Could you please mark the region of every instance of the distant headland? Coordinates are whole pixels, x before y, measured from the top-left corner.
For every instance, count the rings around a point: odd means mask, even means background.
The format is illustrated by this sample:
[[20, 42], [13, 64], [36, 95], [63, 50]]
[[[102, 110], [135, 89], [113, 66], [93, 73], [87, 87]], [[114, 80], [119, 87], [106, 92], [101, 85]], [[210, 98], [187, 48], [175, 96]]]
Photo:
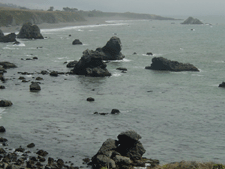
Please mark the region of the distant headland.
[[133, 13], [129, 12], [124, 13], [104, 12], [95, 10], [89, 11], [77, 10], [79, 9], [66, 7], [61, 10], [54, 10], [54, 7], [50, 7], [47, 11], [41, 10], [28, 9], [28, 8], [4, 4], [0, 3], [0, 27], [20, 26], [24, 23], [26, 22], [30, 22], [33, 24], [39, 24], [48, 23], [52, 24], [57, 23], [62, 23], [73, 22], [91, 20], [91, 19], [107, 17], [109, 18], [116, 17], [120, 17], [130, 19], [139, 19], [160, 20], [175, 20], [174, 18], [164, 17], [158, 15]]

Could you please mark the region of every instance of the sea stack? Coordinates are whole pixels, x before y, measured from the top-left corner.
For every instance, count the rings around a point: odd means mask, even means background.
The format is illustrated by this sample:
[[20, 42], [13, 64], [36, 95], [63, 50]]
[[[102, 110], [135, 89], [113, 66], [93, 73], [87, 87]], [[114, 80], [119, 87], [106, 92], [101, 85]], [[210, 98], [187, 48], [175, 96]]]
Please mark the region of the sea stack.
[[184, 22], [180, 23], [182, 24], [203, 24], [200, 20], [192, 17], [187, 18]]
[[20, 30], [19, 34], [18, 34], [17, 38], [32, 39], [44, 39], [44, 38], [40, 32], [40, 30], [38, 26], [36, 25], [32, 25], [32, 23], [31, 22], [27, 22], [26, 24], [25, 22]]
[[87, 76], [98, 77], [111, 76], [111, 73], [106, 69], [107, 65], [104, 63], [102, 58], [101, 55], [100, 55], [94, 51], [86, 49], [83, 53], [83, 55], [79, 61], [75, 64], [74, 68], [71, 72], [72, 74], [83, 75]]

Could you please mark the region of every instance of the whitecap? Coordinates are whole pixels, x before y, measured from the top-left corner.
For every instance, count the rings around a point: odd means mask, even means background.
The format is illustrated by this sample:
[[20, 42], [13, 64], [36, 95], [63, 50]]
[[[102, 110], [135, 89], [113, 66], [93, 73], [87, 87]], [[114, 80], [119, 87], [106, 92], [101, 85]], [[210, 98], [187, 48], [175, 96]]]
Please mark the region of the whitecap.
[[25, 44], [20, 42], [20, 44], [14, 44], [13, 46], [25, 47], [26, 45]]
[[110, 59], [110, 62], [130, 62], [131, 60], [125, 58], [121, 60], [113, 60], [111, 61]]
[[113, 73], [112, 76], [117, 77], [121, 76], [121, 73]]
[[58, 31], [64, 31], [71, 30], [75, 29], [80, 30], [87, 28], [103, 27], [112, 26], [118, 26], [127, 25], [127, 23], [117, 23], [113, 24], [102, 24], [90, 25], [76, 26], [72, 26], [60, 28], [50, 29], [41, 29], [41, 32], [44, 33], [50, 33]]
[[61, 58], [56, 58], [60, 60], [64, 59], [68, 59], [68, 57], [59, 57]]
[[218, 61], [214, 61], [212, 62], [219, 63], [224, 63], [225, 61], [221, 60], [216, 60]]
[[83, 32], [85, 30], [79, 29], [77, 31]]
[[4, 108], [0, 108], [0, 114], [1, 114], [6, 110]]

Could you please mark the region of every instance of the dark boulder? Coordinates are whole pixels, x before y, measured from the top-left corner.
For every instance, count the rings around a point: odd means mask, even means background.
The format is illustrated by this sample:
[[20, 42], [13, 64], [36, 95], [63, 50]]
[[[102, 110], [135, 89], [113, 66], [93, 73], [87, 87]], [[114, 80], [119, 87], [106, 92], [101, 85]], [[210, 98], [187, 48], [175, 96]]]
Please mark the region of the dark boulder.
[[32, 82], [30, 86], [30, 91], [32, 92], [36, 92], [41, 90], [41, 88], [38, 82]]
[[39, 150], [36, 154], [37, 154], [44, 157], [45, 156], [49, 153], [48, 152], [43, 150]]
[[4, 126], [0, 126], [0, 132], [5, 132], [6, 130]]
[[221, 82], [223, 83], [219, 84], [218, 88], [219, 87], [225, 88], [225, 82]]
[[88, 99], [86, 100], [90, 102], [95, 101], [95, 99], [91, 97], [88, 97], [90, 98], [86, 98]]
[[153, 53], [151, 52], [147, 52], [146, 55], [153, 55]]
[[0, 107], [8, 107], [12, 105], [13, 105], [11, 101], [7, 100], [0, 100]]
[[31, 143], [27, 145], [28, 148], [32, 148], [36, 146], [35, 145], [34, 143]]
[[4, 34], [0, 28], [0, 40], [3, 36], [4, 38]]
[[82, 45], [82, 43], [79, 39], [75, 39], [72, 43], [72, 45]]
[[0, 65], [2, 65], [4, 69], [12, 68], [16, 68], [17, 66], [15, 64], [8, 62], [0, 62]]
[[8, 43], [9, 42], [17, 42], [16, 38], [16, 34], [15, 33], [11, 33], [2, 37], [0, 37], [0, 42]]
[[111, 114], [119, 114], [121, 112], [117, 109], [112, 109]]
[[101, 48], [97, 48], [96, 51], [97, 52], [100, 54], [103, 60], [121, 60], [125, 57], [121, 52], [122, 47], [121, 42], [119, 38], [115, 36], [113, 36], [106, 44], [105, 46]]
[[44, 38], [40, 32], [40, 30], [38, 26], [36, 25], [32, 25], [32, 23], [28, 22], [26, 24], [25, 22], [20, 30], [19, 34], [18, 34], [17, 38], [32, 39], [44, 39]]
[[67, 67], [68, 68], [74, 68], [75, 66], [75, 65], [79, 62], [75, 60], [70, 62], [66, 65]]
[[50, 74], [50, 76], [52, 76], [57, 77], [59, 73], [56, 71], [52, 71]]
[[186, 64], [177, 62], [178, 61], [172, 61], [162, 57], [155, 57], [152, 59], [152, 63], [151, 66], [144, 67], [146, 68], [144, 69], [160, 70], [177, 71], [199, 71], [196, 67], [191, 64], [187, 63]]
[[0, 89], [5, 89], [5, 86], [1, 85], [0, 84]]
[[192, 17], [187, 18], [184, 22], [180, 23], [182, 24], [203, 24], [200, 20]]
[[106, 68], [107, 66], [103, 61], [100, 55], [98, 55], [98, 53], [88, 49], [83, 52], [83, 56], [81, 58], [72, 70], [72, 72], [73, 74], [82, 75], [88, 76], [97, 77], [111, 76], [111, 75]]

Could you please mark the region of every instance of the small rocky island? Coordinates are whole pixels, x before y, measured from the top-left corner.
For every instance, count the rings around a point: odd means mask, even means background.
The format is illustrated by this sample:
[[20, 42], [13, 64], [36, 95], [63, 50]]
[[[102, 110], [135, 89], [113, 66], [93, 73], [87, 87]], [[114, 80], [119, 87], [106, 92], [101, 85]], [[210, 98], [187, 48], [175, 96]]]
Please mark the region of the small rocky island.
[[180, 23], [182, 24], [203, 24], [200, 20], [192, 17], [187, 18], [184, 22]]
[[169, 71], [199, 71], [198, 68], [197, 68], [193, 65], [189, 63], [181, 63], [176, 61], [172, 61], [162, 57], [154, 57], [152, 60], [152, 64], [150, 66], [146, 66], [145, 69], [159, 70], [166, 71], [166, 70]]
[[92, 165], [93, 169], [114, 168], [118, 169], [123, 168], [127, 169], [135, 167], [145, 167], [147, 163], [153, 167], [159, 164], [159, 161], [157, 160], [148, 159], [141, 156], [146, 152], [146, 151], [143, 146], [139, 139], [141, 139], [141, 136], [134, 131], [132, 130], [128, 130], [130, 131], [123, 132], [121, 133], [117, 136], [118, 140], [114, 140], [110, 138], [105, 141], [102, 145], [97, 154], [92, 157], [92, 161], [88, 164]]
[[37, 25], [33, 25], [31, 22], [27, 22], [26, 24], [25, 22], [20, 30], [19, 35], [18, 33], [17, 38], [28, 39], [44, 39], [44, 38], [40, 32], [40, 30], [38, 26]]

